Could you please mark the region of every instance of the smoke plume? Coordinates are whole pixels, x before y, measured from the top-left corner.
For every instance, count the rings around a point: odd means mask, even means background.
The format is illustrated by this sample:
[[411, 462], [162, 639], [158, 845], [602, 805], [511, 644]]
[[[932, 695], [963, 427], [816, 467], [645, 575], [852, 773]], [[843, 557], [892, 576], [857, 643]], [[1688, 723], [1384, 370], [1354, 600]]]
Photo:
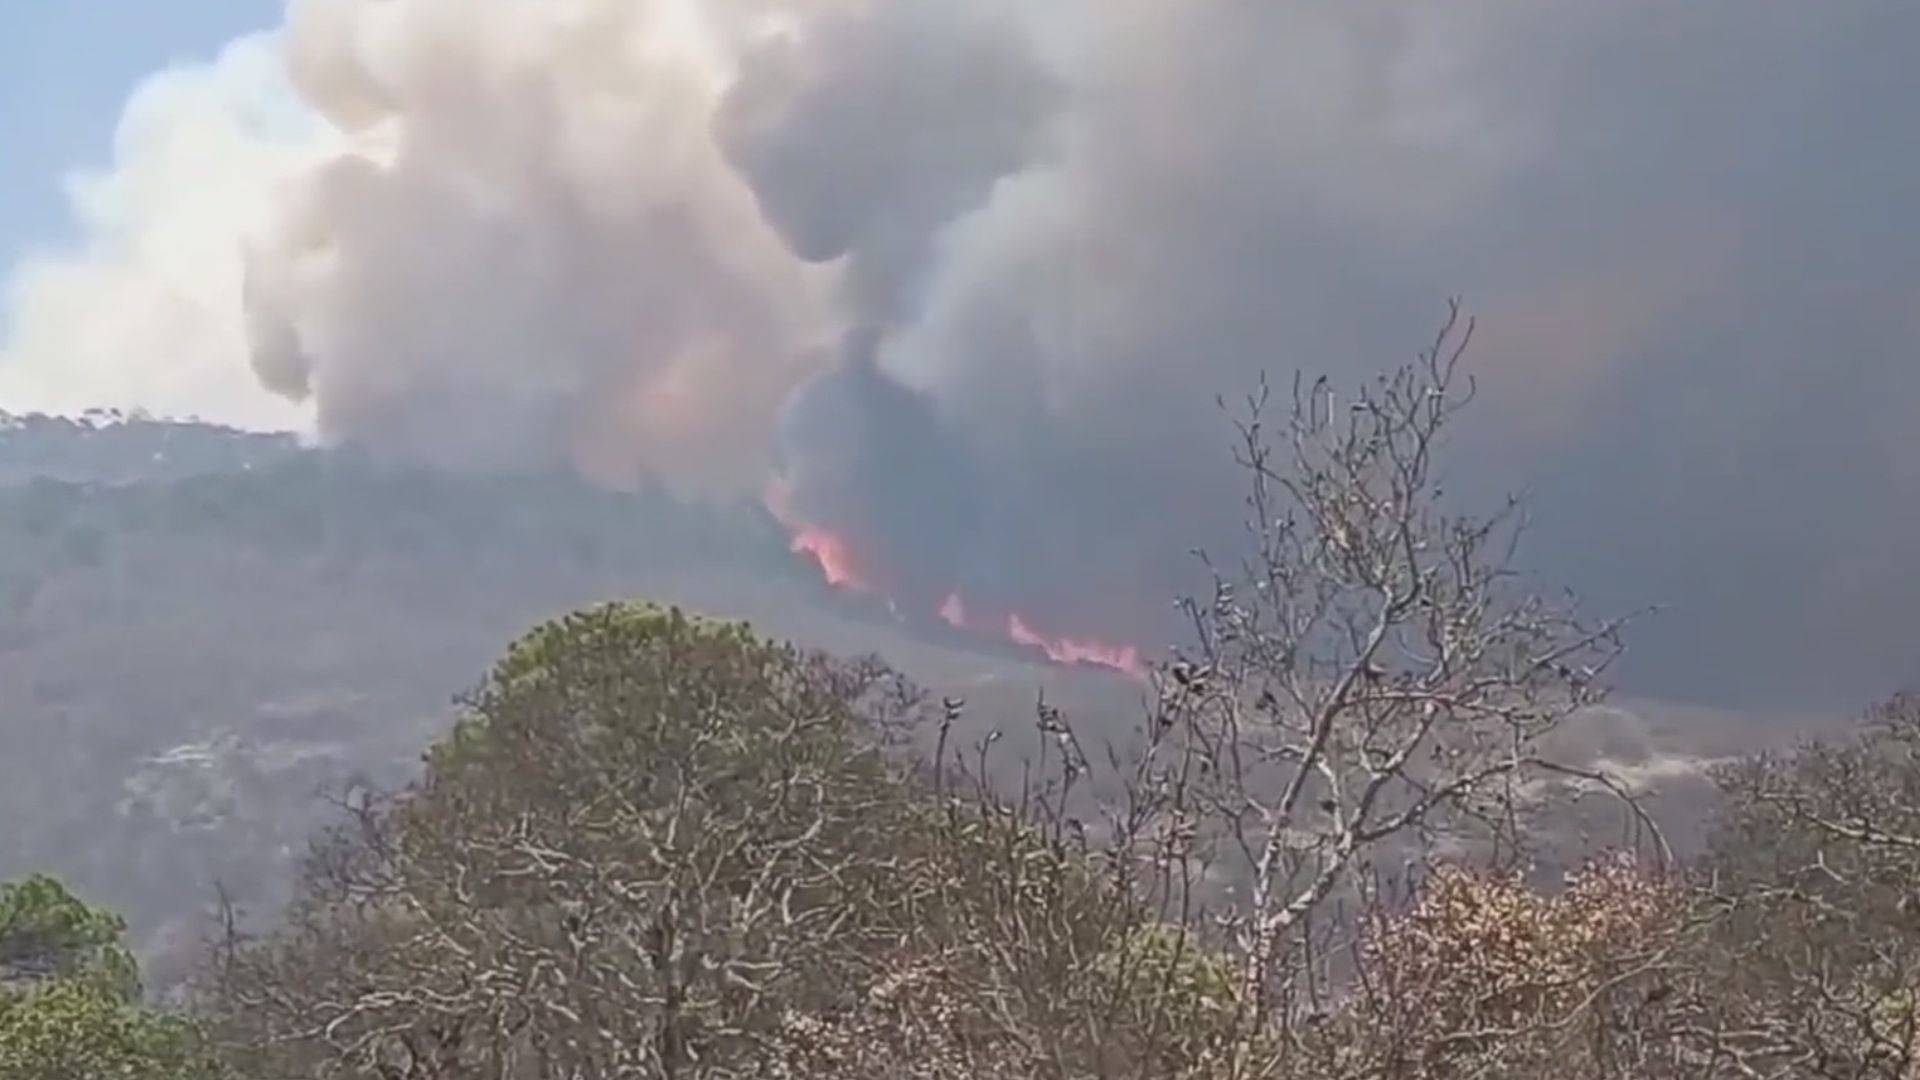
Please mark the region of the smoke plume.
[[[242, 198], [177, 190], [164, 147], [123, 145], [106, 188], [156, 193], [88, 226], [105, 239], [143, 236], [173, 212], [246, 257], [161, 265], [118, 243], [39, 260], [15, 279], [0, 393], [171, 407], [267, 392], [299, 405], [321, 436], [465, 467], [577, 467], [614, 484], [653, 474], [692, 489], [758, 493], [904, 609], [1057, 636], [1159, 641], [1196, 546], [1231, 541], [1240, 507], [1217, 398], [1298, 368], [1354, 380], [1411, 357], [1456, 292], [1483, 322], [1473, 363], [1484, 394], [1453, 460], [1463, 492], [1539, 491], [1532, 561], [1608, 608], [1671, 603], [1640, 635], [1627, 677], [1640, 690], [1732, 704], [1851, 705], [1913, 678], [1920, 657], [1906, 629], [1920, 589], [1903, 556], [1920, 518], [1920, 234], [1904, 205], [1920, 184], [1920, 134], [1903, 109], [1920, 85], [1908, 55], [1920, 10], [1893, 0], [1834, 6], [1783, 0], [1595, 4], [1092, 0], [1037, 4], [911, 0], [294, 0], [274, 41], [314, 132], [268, 156], [283, 133], [248, 132], [222, 160]], [[177, 293], [190, 283], [205, 356], [152, 355], [134, 320], [81, 334], [108, 307]]]

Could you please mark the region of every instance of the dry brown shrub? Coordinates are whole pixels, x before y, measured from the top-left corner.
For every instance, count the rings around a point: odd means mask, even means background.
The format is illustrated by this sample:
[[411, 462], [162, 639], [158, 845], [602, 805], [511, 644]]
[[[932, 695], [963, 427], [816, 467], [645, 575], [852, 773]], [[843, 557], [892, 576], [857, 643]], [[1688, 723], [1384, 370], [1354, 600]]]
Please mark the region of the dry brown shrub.
[[1664, 1029], [1664, 1006], [1672, 993], [1664, 980], [1686, 922], [1683, 890], [1624, 856], [1592, 861], [1569, 877], [1562, 891], [1538, 892], [1514, 876], [1492, 875], [1451, 866], [1436, 869], [1407, 910], [1368, 917], [1356, 948], [1358, 974], [1354, 992], [1317, 1038], [1311, 1075], [1347, 1077], [1626, 1077], [1649, 1064], [1649, 1038]]

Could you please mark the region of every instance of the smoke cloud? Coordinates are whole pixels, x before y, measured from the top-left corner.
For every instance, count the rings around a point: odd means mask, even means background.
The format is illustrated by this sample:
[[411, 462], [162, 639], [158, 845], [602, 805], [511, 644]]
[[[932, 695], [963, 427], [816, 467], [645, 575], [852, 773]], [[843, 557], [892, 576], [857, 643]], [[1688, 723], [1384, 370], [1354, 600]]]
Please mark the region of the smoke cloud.
[[[1642, 628], [1626, 677], [1636, 690], [1733, 705], [1850, 706], [1913, 679], [1920, 652], [1907, 628], [1920, 592], [1904, 553], [1920, 522], [1920, 218], [1902, 211], [1920, 181], [1920, 129], [1903, 115], [1920, 82], [1908, 55], [1920, 10], [1892, 0], [1838, 6], [1779, 0], [1603, 4], [1069, 0], [1046, 5], [889, 0], [294, 0], [276, 44], [314, 128], [294, 150], [249, 127], [222, 152], [221, 199], [162, 181], [204, 102], [135, 103], [127, 124], [158, 133], [99, 183], [154, 193], [117, 220], [82, 218], [102, 240], [150, 235], [163, 220], [235, 255], [161, 266], [114, 242], [32, 263], [14, 278], [0, 404], [32, 387], [137, 398], [172, 409], [277, 395], [326, 437], [466, 467], [576, 466], [613, 483], [650, 473], [699, 490], [777, 491], [784, 513], [844, 538], [866, 576], [916, 612], [959, 592], [970, 612], [1018, 612], [1043, 631], [1154, 641], [1169, 628], [1166, 599], [1192, 581], [1191, 547], [1232, 540], [1240, 494], [1216, 397], [1298, 368], [1354, 380], [1406, 359], [1428, 338], [1447, 294], [1463, 294], [1483, 325], [1473, 362], [1484, 396], [1456, 445], [1457, 490], [1538, 490], [1532, 562], [1611, 610], [1658, 600], [1672, 608]], [[191, 282], [201, 326], [180, 349], [99, 314], [127, 296], [171, 295], [155, 283]]]
[[835, 329], [827, 276], [788, 250], [715, 144], [712, 121], [729, 79], [715, 40], [673, 3], [299, 0], [288, 9], [290, 70], [309, 103], [353, 138], [354, 150], [290, 181], [277, 227], [250, 252], [247, 307], [256, 372], [271, 390], [313, 403], [321, 431], [434, 462], [489, 467], [570, 464], [618, 482], [649, 466], [681, 482], [742, 485], [765, 475], [772, 415], [796, 381], [825, 362]]
[[247, 340], [239, 308], [243, 274], [240, 244], [248, 233], [271, 222], [275, 180], [328, 154], [333, 139], [293, 94], [276, 46], [265, 36], [237, 40], [206, 66], [171, 69], [143, 81], [127, 103], [112, 145], [111, 167], [75, 172], [64, 183], [82, 239], [70, 250], [30, 252], [11, 267], [0, 289], [0, 408], [75, 414], [92, 407], [139, 408], [257, 428], [306, 428], [303, 410], [269, 392], [249, 375]]

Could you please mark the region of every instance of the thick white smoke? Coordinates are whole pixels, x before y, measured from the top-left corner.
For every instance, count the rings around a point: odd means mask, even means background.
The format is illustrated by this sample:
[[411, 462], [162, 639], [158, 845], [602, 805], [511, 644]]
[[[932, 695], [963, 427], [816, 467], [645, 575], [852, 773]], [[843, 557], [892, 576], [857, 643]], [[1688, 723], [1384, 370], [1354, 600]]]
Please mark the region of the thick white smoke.
[[1453, 292], [1479, 313], [1483, 406], [1458, 448], [1463, 488], [1536, 484], [1543, 492], [1536, 551], [1603, 602], [1672, 601], [1629, 670], [1651, 690], [1734, 699], [1855, 700], [1912, 676], [1906, 613], [1920, 597], [1903, 552], [1919, 521], [1918, 218], [1898, 213], [1920, 182], [1920, 148], [1898, 105], [1920, 89], [1902, 46], [1920, 32], [1920, 9], [1892, 0], [1833, 7], [1790, 0], [1570, 3], [1261, 0], [294, 0], [276, 42], [301, 105], [270, 125], [241, 118], [270, 93], [265, 43], [237, 49], [207, 71], [170, 75], [131, 108], [104, 212], [83, 213], [94, 244], [15, 273], [0, 403], [129, 404], [277, 421], [295, 407], [323, 436], [462, 467], [576, 466], [614, 483], [648, 472], [689, 487], [755, 493], [776, 477], [790, 513], [856, 540], [865, 575], [929, 613], [953, 590], [977, 608], [1017, 607], [1045, 630], [1151, 634], [1194, 546], [1231, 535], [1239, 504], [1215, 397], [1300, 367], [1358, 378], [1409, 356]]
[[0, 317], [0, 408], [70, 413], [94, 407], [140, 408], [258, 428], [305, 428], [304, 410], [269, 392], [250, 376], [248, 345], [241, 316], [242, 244], [250, 234], [272, 226], [276, 180], [330, 154], [333, 138], [294, 95], [274, 40], [260, 36], [238, 40], [207, 66], [171, 69], [147, 79], [131, 96], [115, 136], [109, 169], [74, 173], [65, 183], [83, 240], [75, 249], [32, 252], [10, 269]]
[[767, 473], [771, 417], [794, 384], [828, 360], [837, 325], [828, 297], [834, 275], [795, 256], [762, 216], [748, 187], [719, 153], [712, 120], [733, 77], [727, 40], [690, 5], [665, 0], [576, 2], [297, 0], [288, 11], [290, 69], [308, 102], [349, 136], [353, 149], [294, 181], [275, 229], [249, 252], [247, 305], [255, 369], [271, 390], [314, 403], [321, 431], [445, 464], [515, 467], [570, 463], [617, 483], [649, 469], [673, 480], [747, 487]]

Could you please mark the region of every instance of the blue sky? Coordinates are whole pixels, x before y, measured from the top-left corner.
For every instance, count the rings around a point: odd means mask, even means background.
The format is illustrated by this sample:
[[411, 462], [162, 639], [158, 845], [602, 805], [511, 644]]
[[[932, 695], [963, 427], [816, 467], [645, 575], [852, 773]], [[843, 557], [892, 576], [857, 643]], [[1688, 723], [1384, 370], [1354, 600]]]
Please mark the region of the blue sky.
[[72, 231], [60, 182], [73, 167], [105, 164], [109, 156], [114, 127], [130, 91], [144, 77], [176, 61], [206, 59], [234, 36], [278, 23], [281, 0], [192, 0], [182, 4], [149, 0], [0, 0], [0, 269], [12, 264], [28, 246], [67, 238]]

